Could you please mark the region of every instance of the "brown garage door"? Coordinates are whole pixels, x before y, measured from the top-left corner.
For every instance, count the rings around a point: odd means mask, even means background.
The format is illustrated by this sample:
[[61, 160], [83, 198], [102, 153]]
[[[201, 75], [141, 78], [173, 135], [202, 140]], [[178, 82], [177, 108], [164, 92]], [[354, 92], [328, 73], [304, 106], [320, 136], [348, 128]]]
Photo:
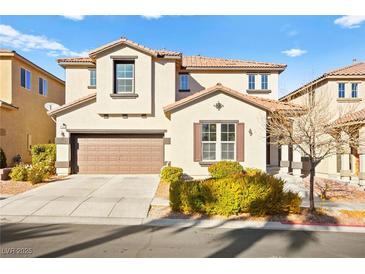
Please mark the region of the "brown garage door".
[[110, 135], [101, 134], [97, 135], [86, 134], [72, 135], [72, 168], [73, 173], [96, 174], [94, 173], [105, 174], [152, 174], [159, 173], [163, 163], [163, 135]]

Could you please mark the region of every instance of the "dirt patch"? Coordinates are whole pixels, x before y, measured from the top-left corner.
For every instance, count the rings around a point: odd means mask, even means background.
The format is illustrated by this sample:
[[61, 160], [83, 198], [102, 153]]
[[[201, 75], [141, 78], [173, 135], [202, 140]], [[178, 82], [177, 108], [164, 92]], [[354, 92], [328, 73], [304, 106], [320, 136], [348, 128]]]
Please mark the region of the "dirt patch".
[[[315, 178], [315, 182], [314, 189], [317, 194], [321, 197], [333, 201], [348, 201], [365, 202], [365, 191], [361, 188], [357, 186], [350, 185], [337, 180], [321, 178]], [[306, 188], [309, 189], [309, 178], [307, 177], [302, 180]]]
[[232, 220], [264, 221], [273, 221], [290, 224], [312, 224], [314, 225], [319, 224], [342, 225], [365, 225], [365, 211], [332, 211], [321, 209], [316, 211], [316, 213], [311, 213], [306, 209], [302, 209], [300, 214], [279, 215], [262, 217], [252, 216], [250, 214], [246, 213], [235, 216], [226, 217], [222, 216], [209, 216], [202, 214], [189, 214], [189, 215], [178, 212], [173, 212], [170, 207], [155, 206], [150, 209], [149, 214], [149, 218], [157, 218], [164, 219], [162, 218], [175, 219], [187, 219], [198, 220], [209, 219]]
[[156, 198], [160, 198], [169, 199], [169, 190], [170, 184], [165, 182], [160, 181], [156, 192], [155, 195]]
[[0, 194], [5, 195], [13, 195], [21, 193], [38, 187], [42, 186], [46, 184], [65, 179], [65, 177], [55, 176], [53, 176], [41, 183], [35, 184], [33, 184], [30, 182], [14, 181], [10, 180], [4, 181], [0, 181]]

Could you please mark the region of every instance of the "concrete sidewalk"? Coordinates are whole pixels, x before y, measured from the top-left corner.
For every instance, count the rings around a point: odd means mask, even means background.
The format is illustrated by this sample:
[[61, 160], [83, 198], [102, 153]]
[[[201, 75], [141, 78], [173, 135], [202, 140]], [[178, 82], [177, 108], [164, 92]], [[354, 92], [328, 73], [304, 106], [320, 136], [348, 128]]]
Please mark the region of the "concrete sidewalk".
[[109, 217], [132, 218], [146, 218], [150, 205], [157, 188], [159, 180], [158, 175], [133, 175], [129, 176], [117, 175], [72, 175], [65, 180], [54, 182], [11, 197], [0, 201], [0, 214], [2, 217], [7, 216], [21, 216], [34, 217], [38, 216], [59, 217]]

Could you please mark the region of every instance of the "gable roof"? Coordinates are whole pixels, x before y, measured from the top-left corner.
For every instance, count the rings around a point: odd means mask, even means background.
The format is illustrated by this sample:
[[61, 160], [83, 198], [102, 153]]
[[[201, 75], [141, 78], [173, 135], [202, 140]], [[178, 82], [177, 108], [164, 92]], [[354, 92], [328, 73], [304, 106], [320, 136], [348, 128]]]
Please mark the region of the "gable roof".
[[224, 86], [219, 83], [218, 82], [215, 86], [205, 89], [166, 106], [163, 108], [165, 112], [171, 112], [180, 107], [184, 106], [210, 94], [217, 92], [222, 92], [226, 94], [234, 97], [238, 99], [270, 112], [279, 111], [279, 110], [284, 111], [299, 111], [303, 109], [299, 106], [289, 103], [280, 102], [276, 100], [268, 99], [263, 98], [255, 96], [247, 95]]
[[79, 105], [96, 99], [96, 93], [92, 93], [88, 95], [87, 96], [81, 97], [76, 100], [72, 101], [57, 108], [53, 110], [48, 111], [47, 114], [50, 116], [54, 116], [64, 111], [77, 106]]
[[121, 38], [115, 41], [109, 43], [93, 50], [89, 52], [89, 57], [94, 57], [98, 54], [109, 49], [119, 45], [126, 45], [132, 48], [134, 48], [146, 53], [155, 57], [166, 57], [168, 56], [181, 57], [182, 54], [179, 52], [167, 50], [165, 49], [157, 50], [149, 48], [130, 40], [124, 37], [121, 37]]
[[279, 99], [281, 101], [286, 100], [290, 100], [292, 96], [294, 96], [304, 90], [325, 80], [330, 78], [351, 77], [364, 77], [365, 79], [365, 62], [357, 62], [347, 66], [335, 69], [325, 73], [319, 77], [311, 81], [297, 89], [284, 96]]
[[349, 113], [338, 119], [332, 124], [335, 127], [343, 126], [345, 125], [354, 124], [365, 123], [365, 108], [355, 112]]
[[283, 71], [288, 66], [284, 64], [277, 64], [273, 63], [252, 61], [231, 59], [217, 58], [201, 56], [183, 56], [182, 61], [182, 66], [188, 69], [218, 69], [222, 68], [227, 69], [227, 68], [236, 69], [267, 69]]

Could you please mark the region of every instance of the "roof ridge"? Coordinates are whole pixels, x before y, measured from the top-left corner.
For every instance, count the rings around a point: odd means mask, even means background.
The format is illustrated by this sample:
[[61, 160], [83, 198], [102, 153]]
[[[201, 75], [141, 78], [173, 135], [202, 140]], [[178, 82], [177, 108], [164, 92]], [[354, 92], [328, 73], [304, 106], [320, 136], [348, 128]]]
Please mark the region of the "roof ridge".
[[237, 59], [221, 57], [214, 57], [202, 55], [185, 55], [187, 56], [182, 56], [186, 58], [189, 57], [196, 57], [200, 58], [215, 59], [227, 61], [235, 61], [242, 62], [255, 63], [268, 64], [281, 65], [285, 65], [283, 64], [269, 62], [265, 62], [253, 60], [243, 59]]

